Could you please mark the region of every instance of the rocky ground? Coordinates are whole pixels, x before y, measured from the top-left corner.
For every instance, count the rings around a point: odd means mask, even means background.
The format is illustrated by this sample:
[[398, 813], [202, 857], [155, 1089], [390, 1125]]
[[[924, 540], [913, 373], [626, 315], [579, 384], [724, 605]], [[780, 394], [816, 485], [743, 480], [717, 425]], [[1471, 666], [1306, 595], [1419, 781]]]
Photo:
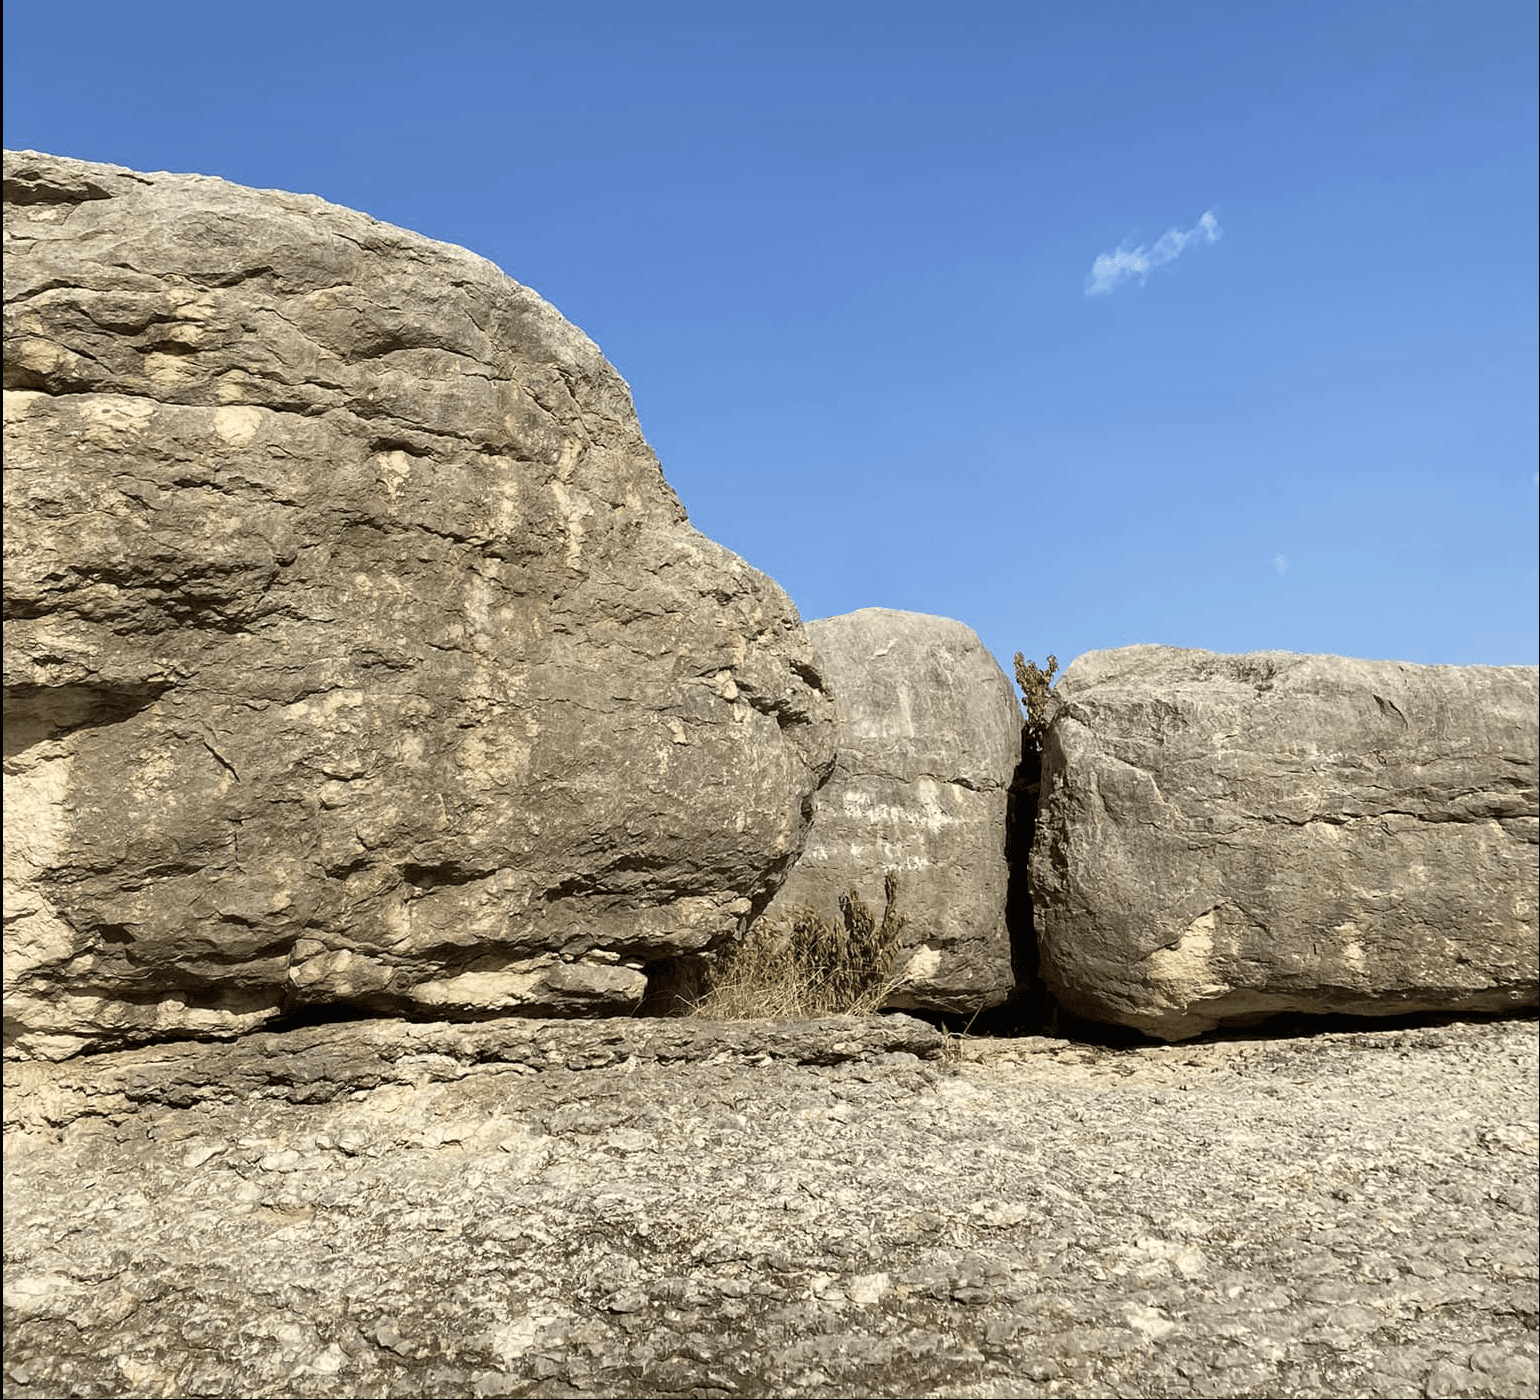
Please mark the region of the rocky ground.
[[779, 1027], [655, 1021], [419, 1027], [364, 1021], [254, 1037], [233, 1046], [183, 1045], [7, 1069], [5, 1394], [49, 1396], [1536, 1396], [1536, 1037], [1533, 1018], [1115, 1049], [1054, 1040], [951, 1041], [911, 1019], [891, 1017]]

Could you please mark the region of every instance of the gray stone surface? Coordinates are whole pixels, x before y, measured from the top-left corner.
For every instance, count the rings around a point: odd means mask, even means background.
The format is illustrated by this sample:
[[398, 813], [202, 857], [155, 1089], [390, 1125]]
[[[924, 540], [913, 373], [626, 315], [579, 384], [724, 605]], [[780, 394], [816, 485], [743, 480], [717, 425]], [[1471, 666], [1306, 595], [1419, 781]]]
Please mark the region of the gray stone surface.
[[48, 1056], [181, 1034], [235, 1034], [298, 1006], [346, 1000], [388, 1014], [436, 1017], [611, 1012], [637, 1003], [646, 965], [735, 935], [802, 848], [808, 799], [832, 761], [831, 714], [794, 608], [774, 583], [692, 529], [639, 429], [627, 387], [580, 330], [483, 259], [306, 196], [243, 189], [208, 177], [140, 173], [28, 152], [5, 155], [5, 585], [7, 1033], [11, 1053]]
[[899, 872], [899, 909], [909, 917], [897, 966], [903, 977], [887, 1006], [969, 1013], [1004, 1002], [1014, 983], [1006, 918], [1008, 794], [1021, 754], [1022, 715], [1009, 680], [972, 630], [951, 619], [872, 607], [806, 624], [821, 672], [833, 691], [838, 729], [835, 774], [814, 798], [813, 825], [804, 851], [765, 917], [775, 920], [795, 905], [813, 905], [834, 920], [840, 895], [855, 887], [874, 912], [882, 912], [884, 871]]
[[1031, 878], [1043, 978], [1066, 1009], [1172, 1040], [1282, 1012], [1383, 1015], [1422, 1010], [1496, 1010], [1536, 1003], [1537, 990], [1537, 670], [1533, 667], [1431, 666], [1278, 653], [1235, 656], [1158, 647], [1134, 647], [1083, 655], [1058, 682], [1060, 708], [1048, 734]]
[[[886, 1019], [776, 1028], [625, 1021], [508, 1027], [317, 1026], [296, 1038], [297, 1080], [271, 1034], [221, 1048], [171, 1045], [7, 1069], [7, 1106], [30, 1124], [6, 1134], [4, 1367], [8, 1397], [928, 1396], [1519, 1397], [1536, 1397], [1536, 1026], [1532, 1019], [1109, 1051], [1052, 1039], [954, 1043], [944, 1059], [934, 1031]], [[212, 1079], [197, 1064], [206, 1052], [222, 1061]]]

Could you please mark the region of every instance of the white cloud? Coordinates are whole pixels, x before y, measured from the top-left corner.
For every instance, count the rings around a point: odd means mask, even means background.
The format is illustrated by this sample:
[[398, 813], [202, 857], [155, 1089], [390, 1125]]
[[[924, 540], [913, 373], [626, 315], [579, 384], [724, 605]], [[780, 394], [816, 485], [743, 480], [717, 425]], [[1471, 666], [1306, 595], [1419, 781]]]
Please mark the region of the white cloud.
[[1289, 567], [1289, 561], [1287, 556], [1281, 553], [1275, 555], [1272, 562], [1275, 570], [1280, 576], [1285, 575]]
[[1125, 280], [1137, 276], [1142, 286], [1152, 271], [1173, 261], [1194, 241], [1212, 243], [1219, 239], [1221, 231], [1212, 211], [1206, 211], [1190, 231], [1169, 230], [1150, 247], [1129, 248], [1125, 243], [1114, 252], [1098, 255], [1085, 282], [1085, 294], [1091, 296], [1109, 293]]

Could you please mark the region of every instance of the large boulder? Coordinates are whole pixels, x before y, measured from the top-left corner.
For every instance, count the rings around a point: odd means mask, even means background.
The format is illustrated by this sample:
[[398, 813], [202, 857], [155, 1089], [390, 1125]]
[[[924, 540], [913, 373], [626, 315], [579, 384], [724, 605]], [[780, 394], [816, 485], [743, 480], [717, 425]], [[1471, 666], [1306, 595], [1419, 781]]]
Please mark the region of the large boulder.
[[1031, 880], [1043, 978], [1062, 1006], [1079, 1016], [1123, 1024], [1171, 1041], [1285, 1012], [1378, 1015], [1434, 1011], [1493, 1011], [1535, 1004], [1537, 991], [1537, 672], [1535, 667], [1429, 666], [1272, 652], [1241, 656], [1145, 646], [1089, 653], [1071, 665], [1056, 688], [1060, 707], [1047, 735]]
[[806, 624], [820, 668], [834, 695], [838, 732], [835, 774], [815, 798], [813, 824], [804, 852], [764, 917], [775, 922], [797, 906], [811, 906], [835, 920], [839, 897], [854, 888], [876, 914], [883, 909], [885, 872], [898, 872], [898, 908], [908, 918], [896, 967], [903, 979], [886, 1005], [966, 1014], [1000, 1004], [1013, 989], [1011, 942], [1006, 922], [1008, 794], [1021, 756], [1022, 715], [1009, 680], [972, 630], [955, 620], [907, 612], [872, 608]]
[[212, 178], [134, 172], [27, 152], [5, 155], [5, 801], [7, 1033], [11, 1054], [48, 1057], [169, 1036], [232, 1035], [301, 1008], [338, 1003], [416, 1017], [599, 1013], [636, 1006], [648, 965], [738, 935], [802, 848], [810, 796], [832, 763], [831, 713], [794, 608], [774, 583], [692, 529], [638, 427], [627, 386], [583, 333], [484, 259], [306, 196], [243, 189]]

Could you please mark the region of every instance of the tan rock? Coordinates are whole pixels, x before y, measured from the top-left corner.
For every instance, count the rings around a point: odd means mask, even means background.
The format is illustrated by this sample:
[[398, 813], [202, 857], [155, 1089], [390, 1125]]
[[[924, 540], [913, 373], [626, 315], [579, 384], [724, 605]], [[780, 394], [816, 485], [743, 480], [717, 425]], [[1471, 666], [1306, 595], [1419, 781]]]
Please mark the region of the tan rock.
[[641, 998], [647, 964], [733, 936], [803, 844], [805, 804], [832, 759], [829, 714], [796, 612], [774, 583], [692, 529], [638, 427], [627, 387], [585, 335], [485, 260], [306, 196], [249, 190], [199, 176], [152, 175], [25, 152], [7, 154], [5, 440], [7, 1031], [12, 1053], [50, 1056], [171, 1035], [233, 1035], [296, 1007], [342, 1001], [403, 1015], [565, 1014], [623, 1009]]
[[971, 628], [947, 618], [872, 608], [807, 624], [820, 669], [832, 689], [838, 718], [838, 755], [834, 775], [817, 794], [807, 847], [764, 917], [774, 920], [796, 905], [809, 905], [834, 918], [840, 896], [853, 888], [877, 914], [883, 909], [885, 871], [899, 873], [898, 908], [908, 917], [895, 970], [903, 978], [887, 1005], [966, 1014], [1000, 1004], [1013, 987], [1011, 943], [1006, 921], [1008, 796], [1021, 754], [1021, 713], [1010, 683]]
[[1537, 997], [1537, 672], [1535, 667], [1430, 666], [1273, 652], [1237, 656], [1145, 646], [1089, 653], [1076, 661], [1058, 683], [1059, 710], [1048, 732], [1031, 876], [1043, 978], [1068, 1011], [1175, 1040], [1285, 1012], [1387, 1015], [1424, 1011], [1491, 1011], [1535, 1004]]

